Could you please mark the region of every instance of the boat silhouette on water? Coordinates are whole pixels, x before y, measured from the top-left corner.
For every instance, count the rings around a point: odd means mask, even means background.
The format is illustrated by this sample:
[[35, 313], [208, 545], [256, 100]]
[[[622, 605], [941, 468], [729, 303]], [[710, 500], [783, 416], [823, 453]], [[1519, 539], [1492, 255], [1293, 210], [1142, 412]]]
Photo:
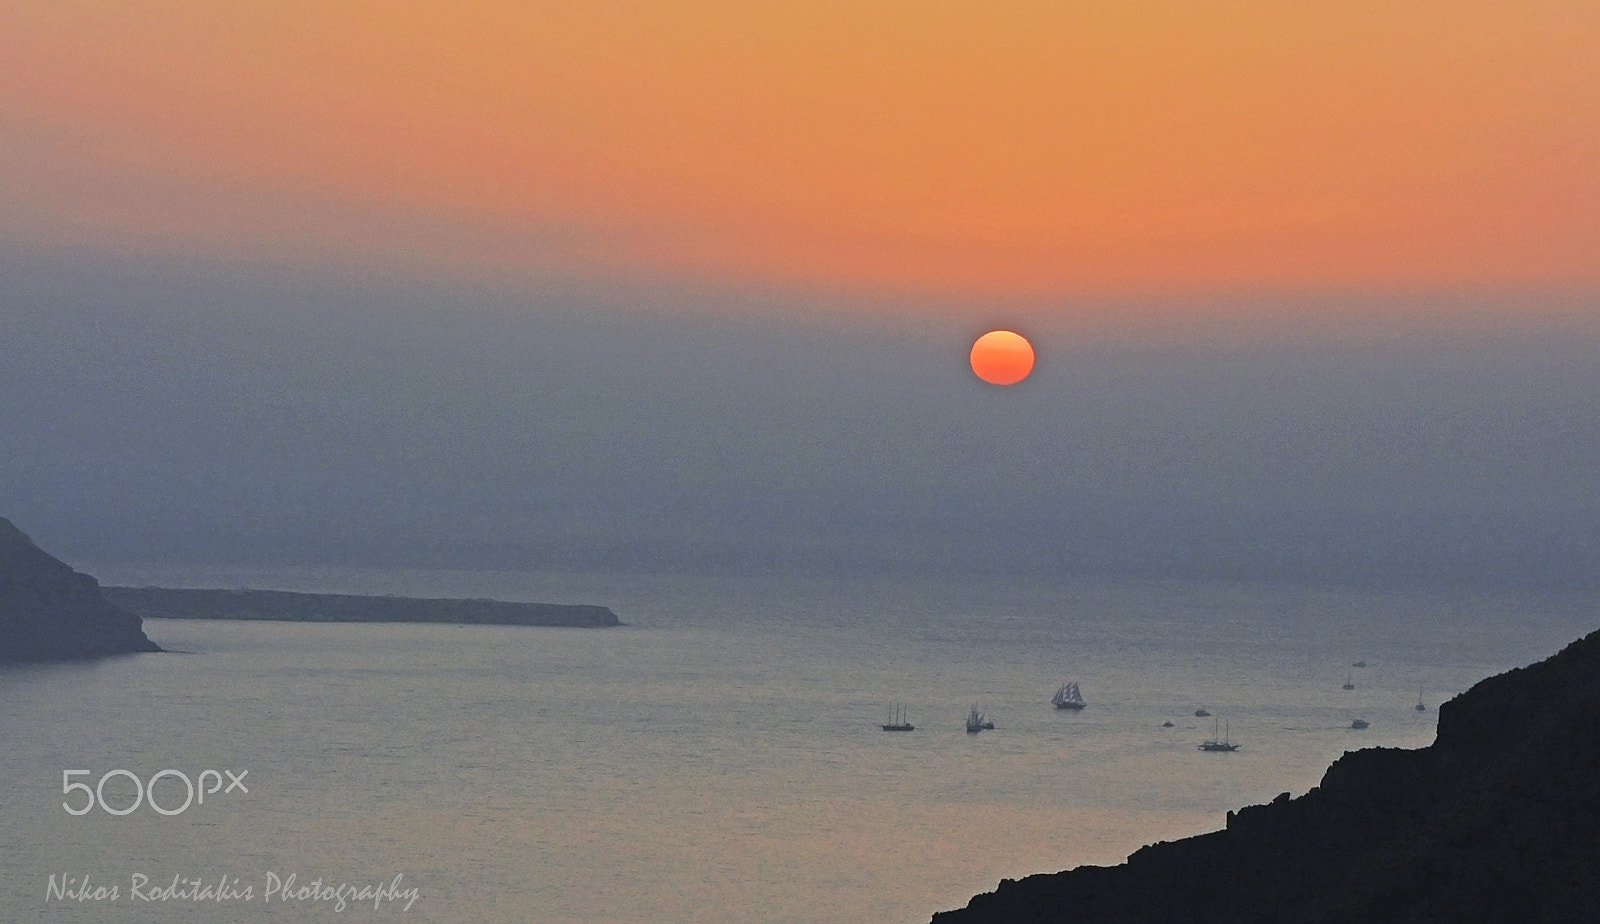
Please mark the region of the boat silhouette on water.
[[1216, 725], [1214, 721], [1214, 731], [1213, 738], [1201, 743], [1198, 747], [1199, 750], [1211, 752], [1231, 752], [1237, 750], [1239, 745], [1230, 741], [1226, 728], [1221, 738], [1216, 735]]
[[885, 732], [907, 732], [915, 730], [915, 726], [907, 721], [904, 706], [895, 706], [889, 722], [880, 726]]
[[1074, 681], [1064, 684], [1058, 688], [1051, 701], [1055, 708], [1065, 710], [1081, 710], [1087, 705], [1080, 693], [1078, 683]]

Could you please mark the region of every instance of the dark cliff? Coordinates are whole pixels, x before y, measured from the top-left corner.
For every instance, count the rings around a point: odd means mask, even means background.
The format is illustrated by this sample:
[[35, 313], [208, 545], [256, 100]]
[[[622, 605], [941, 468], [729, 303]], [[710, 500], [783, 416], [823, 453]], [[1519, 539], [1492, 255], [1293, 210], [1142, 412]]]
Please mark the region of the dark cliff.
[[38, 548], [26, 535], [5, 518], [0, 518], [0, 663], [73, 660], [114, 654], [162, 650], [143, 634], [139, 617], [120, 609], [103, 598], [95, 578], [80, 573]]
[[322, 594], [264, 590], [231, 590], [106, 587], [103, 594], [114, 603], [145, 618], [256, 620], [308, 622], [378, 622], [579, 627], [610, 627], [622, 624], [609, 608], [597, 605], [524, 603], [483, 599], [452, 599]]
[[967, 908], [933, 915], [934, 924], [1032, 924], [1036, 922], [1210, 922], [1233, 921], [1355, 922], [1600, 921], [1600, 633], [1596, 631], [1544, 661], [1487, 679], [1441, 707], [1435, 744], [1416, 750], [1377, 748], [1348, 753], [1330, 766], [1319, 786], [1296, 800], [1287, 796], [1229, 814], [1225, 830], [1143, 848], [1118, 867], [1089, 867], [1001, 882], [997, 891], [973, 897]]

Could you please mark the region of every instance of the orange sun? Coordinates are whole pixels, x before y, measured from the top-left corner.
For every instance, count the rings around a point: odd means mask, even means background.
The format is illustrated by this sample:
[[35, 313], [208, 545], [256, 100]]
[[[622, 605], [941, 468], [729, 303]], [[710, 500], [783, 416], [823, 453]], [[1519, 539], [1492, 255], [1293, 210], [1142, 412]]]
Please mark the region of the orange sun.
[[1033, 367], [1035, 358], [1034, 350], [1028, 340], [1016, 333], [1006, 330], [994, 330], [979, 337], [972, 347], [970, 360], [973, 371], [983, 381], [997, 385], [1011, 385], [1021, 381], [1028, 376]]

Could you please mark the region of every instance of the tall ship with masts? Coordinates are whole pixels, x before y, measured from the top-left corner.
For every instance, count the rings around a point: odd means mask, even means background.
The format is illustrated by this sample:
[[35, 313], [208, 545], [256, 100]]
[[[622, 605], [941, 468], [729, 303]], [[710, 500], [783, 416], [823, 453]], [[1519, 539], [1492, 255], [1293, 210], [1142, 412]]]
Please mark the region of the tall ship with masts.
[[1054, 695], [1051, 701], [1055, 708], [1066, 710], [1081, 710], [1087, 705], [1080, 692], [1078, 683], [1074, 681], [1061, 685]]
[[1217, 723], [1214, 719], [1214, 731], [1212, 739], [1203, 742], [1197, 748], [1203, 751], [1218, 752], [1230, 752], [1238, 749], [1239, 744], [1231, 742], [1228, 733], [1225, 729], [1223, 735], [1220, 739], [1215, 732]]

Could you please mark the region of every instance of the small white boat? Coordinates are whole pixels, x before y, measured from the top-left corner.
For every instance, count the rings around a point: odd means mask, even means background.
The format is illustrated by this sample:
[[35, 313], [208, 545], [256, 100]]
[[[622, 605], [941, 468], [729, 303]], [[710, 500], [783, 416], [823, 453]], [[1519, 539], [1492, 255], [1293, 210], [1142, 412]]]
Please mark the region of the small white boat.
[[1086, 703], [1082, 697], [1077, 682], [1070, 682], [1058, 688], [1051, 701], [1055, 708], [1069, 710], [1080, 710], [1086, 707]]

